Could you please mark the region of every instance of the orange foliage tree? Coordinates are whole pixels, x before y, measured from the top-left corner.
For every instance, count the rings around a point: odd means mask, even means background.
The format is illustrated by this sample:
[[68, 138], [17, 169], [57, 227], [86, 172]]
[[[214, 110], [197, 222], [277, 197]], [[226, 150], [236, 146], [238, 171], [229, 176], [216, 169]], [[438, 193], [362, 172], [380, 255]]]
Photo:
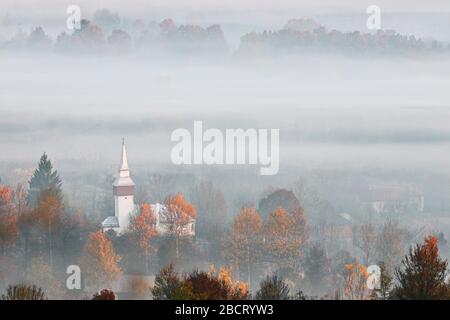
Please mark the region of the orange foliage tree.
[[264, 232], [265, 248], [270, 255], [275, 258], [280, 267], [296, 268], [298, 260], [301, 254], [301, 250], [306, 240], [306, 225], [302, 211], [289, 214], [282, 208], [278, 207], [275, 211], [270, 214], [264, 225]]
[[0, 184], [0, 213], [7, 211], [9, 206], [11, 202], [11, 197], [12, 195], [11, 188], [7, 186], [1, 186]]
[[150, 245], [150, 239], [159, 235], [155, 228], [156, 222], [154, 213], [150, 204], [144, 203], [140, 207], [140, 212], [135, 216], [131, 217], [129, 228], [129, 232], [131, 236], [138, 244], [144, 255], [145, 259], [145, 264], [147, 273], [149, 270], [148, 261]]
[[63, 205], [60, 198], [51, 193], [41, 196], [40, 200], [38, 205], [34, 211], [33, 217], [38, 225], [44, 230], [48, 244], [50, 265], [53, 269], [53, 256], [54, 246], [55, 240], [60, 240], [62, 222], [64, 217], [64, 210]]
[[8, 214], [2, 214], [4, 215], [0, 215], [0, 245], [2, 252], [2, 254], [4, 254], [7, 247], [13, 245], [14, 245], [15, 242], [17, 237], [18, 232], [17, 231], [17, 220], [15, 216]]
[[367, 267], [358, 263], [352, 264], [346, 264], [345, 267], [346, 271], [345, 275], [344, 294], [344, 299], [355, 300], [363, 300], [367, 298], [369, 294], [369, 290], [367, 286], [367, 280], [368, 276]]
[[4, 186], [0, 186], [0, 243], [1, 251], [2, 255], [4, 255], [6, 248], [14, 244], [16, 240], [17, 236], [17, 216], [13, 214], [12, 209], [12, 202], [11, 204], [12, 195], [11, 188]]
[[192, 220], [196, 218], [196, 209], [191, 203], [187, 201], [181, 193], [179, 193], [174, 196], [170, 196], [165, 200], [166, 209], [162, 213], [162, 219], [166, 226], [169, 233], [175, 238], [176, 256], [177, 260], [179, 257], [179, 240], [182, 235], [186, 233], [187, 226]]
[[230, 251], [231, 257], [235, 262], [238, 267], [242, 264], [247, 265], [247, 271], [248, 283], [251, 284], [251, 275], [252, 265], [260, 255], [260, 253], [262, 242], [262, 220], [258, 212], [253, 208], [243, 208], [235, 218], [232, 226], [231, 235]]
[[102, 286], [112, 286], [115, 281], [119, 278], [122, 272], [118, 264], [122, 258], [115, 253], [112, 243], [102, 231], [98, 231], [90, 234], [84, 248], [83, 255], [81, 259], [81, 264], [82, 272], [85, 276], [86, 283], [95, 288], [102, 288]]
[[248, 284], [234, 280], [231, 274], [231, 270], [227, 268], [222, 268], [217, 272], [213, 266], [209, 272], [195, 270], [184, 277], [179, 293], [174, 297], [177, 299], [200, 300], [243, 300], [248, 299], [249, 295]]

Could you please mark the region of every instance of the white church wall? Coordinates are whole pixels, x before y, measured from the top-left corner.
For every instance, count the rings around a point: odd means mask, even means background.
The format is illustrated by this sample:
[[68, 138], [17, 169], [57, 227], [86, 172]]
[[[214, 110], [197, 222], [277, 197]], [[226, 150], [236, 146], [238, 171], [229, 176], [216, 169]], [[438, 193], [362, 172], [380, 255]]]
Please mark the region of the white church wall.
[[130, 195], [126, 196], [115, 196], [115, 215], [117, 216], [120, 228], [120, 232], [121, 232], [125, 231], [128, 227], [130, 222], [130, 218], [133, 213], [134, 213], [135, 207], [134, 200], [134, 196]]

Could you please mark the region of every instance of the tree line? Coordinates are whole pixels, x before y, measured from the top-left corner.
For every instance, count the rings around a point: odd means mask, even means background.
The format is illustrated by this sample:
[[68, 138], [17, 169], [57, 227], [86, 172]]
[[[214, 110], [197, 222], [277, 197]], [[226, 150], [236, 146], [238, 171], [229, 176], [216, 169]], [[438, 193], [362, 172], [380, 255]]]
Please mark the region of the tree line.
[[[353, 244], [361, 253], [360, 261], [348, 254], [337, 254], [331, 258], [323, 244], [312, 237], [302, 206], [293, 193], [282, 189], [268, 191], [257, 207], [245, 204], [230, 224], [220, 228], [202, 219], [216, 210], [222, 211], [226, 207], [222, 194], [207, 184], [200, 185], [197, 194], [208, 194], [208, 198], [192, 197], [195, 201], [191, 203], [181, 192], [167, 197], [164, 202], [167, 209], [164, 213], [168, 232], [167, 236], [158, 235], [155, 225], [155, 215], [150, 204], [146, 202], [140, 203], [138, 213], [131, 218], [129, 229], [122, 235], [100, 231], [97, 224], [84, 214], [68, 205], [63, 194], [62, 182], [47, 155], [43, 154], [29, 182], [28, 190], [20, 185], [14, 189], [0, 183], [0, 284], [4, 299], [44, 299], [80, 298], [91, 291], [96, 300], [116, 298], [117, 294], [110, 290], [124, 274], [138, 270], [142, 277], [133, 277], [130, 284], [134, 298], [173, 299], [440, 299], [449, 299], [448, 269], [447, 260], [439, 256], [439, 239], [434, 236], [425, 237], [424, 242], [411, 246], [407, 254], [402, 251], [401, 231], [394, 222], [388, 221], [379, 229], [368, 223], [353, 228]], [[82, 291], [71, 292], [65, 288], [65, 267], [72, 264], [81, 265], [84, 287]], [[194, 218], [202, 222], [202, 236], [198, 239], [183, 237], [183, 225]], [[370, 276], [367, 266], [372, 263], [378, 263], [382, 270], [379, 285], [372, 289], [368, 288], [367, 281]], [[200, 244], [205, 238], [209, 244], [205, 254]], [[153, 285], [145, 276], [156, 274]], [[191, 264], [185, 263], [186, 259], [191, 260]]]

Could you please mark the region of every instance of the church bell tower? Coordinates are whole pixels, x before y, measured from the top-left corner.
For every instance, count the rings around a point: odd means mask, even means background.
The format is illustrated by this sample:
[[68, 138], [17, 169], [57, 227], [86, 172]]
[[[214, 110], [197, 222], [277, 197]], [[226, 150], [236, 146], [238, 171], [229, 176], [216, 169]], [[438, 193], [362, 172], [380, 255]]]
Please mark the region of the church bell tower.
[[130, 221], [131, 215], [134, 213], [135, 209], [134, 197], [135, 193], [135, 184], [130, 176], [130, 172], [128, 164], [126, 148], [124, 140], [123, 139], [122, 146], [121, 163], [119, 171], [119, 175], [113, 184], [113, 191], [115, 202], [115, 216], [119, 225], [119, 233], [123, 232], [128, 228]]

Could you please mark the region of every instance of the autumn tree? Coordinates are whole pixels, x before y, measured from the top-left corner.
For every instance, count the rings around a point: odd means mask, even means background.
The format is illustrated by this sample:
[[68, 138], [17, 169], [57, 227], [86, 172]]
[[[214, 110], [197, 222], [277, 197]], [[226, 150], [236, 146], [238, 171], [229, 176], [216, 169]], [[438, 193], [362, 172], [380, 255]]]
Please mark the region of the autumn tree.
[[216, 270], [214, 266], [212, 266], [209, 273], [213, 275], [215, 274], [218, 279], [224, 282], [228, 289], [231, 294], [231, 298], [235, 300], [244, 299], [248, 299], [250, 296], [249, 288], [249, 284], [242, 281], [236, 280], [233, 277], [232, 270], [231, 266], [230, 268], [225, 267], [221, 267], [218, 272]]
[[161, 218], [164, 222], [167, 228], [168, 233], [173, 236], [175, 240], [176, 258], [179, 259], [179, 243], [180, 237], [187, 233], [189, 225], [196, 217], [196, 209], [191, 203], [187, 201], [181, 193], [179, 193], [174, 196], [170, 196], [166, 199], [165, 204], [166, 208], [162, 211]]
[[367, 286], [367, 280], [368, 276], [367, 267], [358, 263], [354, 263], [352, 264], [346, 264], [345, 267], [345, 272], [346, 270], [344, 289], [343, 291], [345, 299], [354, 300], [366, 300], [369, 296], [369, 290]]
[[229, 249], [230, 256], [236, 263], [237, 266], [246, 265], [248, 283], [251, 284], [251, 280], [252, 266], [257, 260], [261, 253], [262, 237], [262, 221], [260, 216], [254, 208], [243, 208], [239, 214], [235, 217], [231, 231], [231, 239]]
[[0, 184], [0, 214], [6, 213], [8, 211], [11, 204], [11, 202], [12, 192], [10, 187], [6, 186]]
[[301, 222], [302, 218], [299, 212], [296, 216], [287, 213], [283, 208], [279, 207], [273, 212], [269, 216], [264, 225], [264, 245], [266, 250], [274, 259], [277, 263], [279, 267], [286, 268], [289, 270], [295, 270], [297, 266], [298, 261], [301, 254], [301, 250], [306, 240], [306, 232], [304, 223]]
[[248, 284], [234, 280], [231, 274], [231, 269], [227, 268], [222, 268], [217, 272], [213, 266], [208, 272], [204, 271], [195, 270], [181, 278], [174, 270], [173, 264], [161, 269], [155, 280], [155, 284], [152, 290], [151, 289], [154, 300], [240, 300], [249, 298]]
[[144, 256], [146, 272], [149, 273], [149, 265], [148, 265], [150, 246], [150, 240], [158, 235], [158, 233], [155, 228], [156, 224], [155, 216], [152, 208], [150, 204], [143, 203], [141, 204], [139, 213], [136, 215], [131, 217], [131, 219], [128, 231], [133, 241], [137, 241], [139, 247], [142, 251]]
[[345, 286], [345, 282], [348, 275], [348, 269], [345, 267], [348, 265], [353, 265], [357, 263], [357, 261], [348, 251], [344, 250], [340, 250], [332, 256], [331, 261], [331, 269], [332, 285], [335, 290], [335, 295], [340, 297], [343, 296], [342, 290]]
[[54, 250], [55, 244], [61, 244], [61, 228], [64, 215], [64, 209], [60, 198], [59, 198], [52, 192], [49, 193], [45, 192], [41, 196], [38, 205], [33, 213], [33, 218], [35, 219], [35, 223], [43, 230], [47, 244], [49, 255], [50, 266], [53, 266]]
[[448, 264], [447, 260], [441, 259], [439, 256], [437, 238], [433, 236], [428, 236], [422, 244], [417, 244], [414, 248], [410, 248], [409, 252], [402, 261], [400, 267], [396, 268], [395, 273], [396, 284], [391, 295], [395, 299], [420, 300], [441, 299], [450, 299], [450, 290], [449, 286], [446, 282], [446, 278], [448, 274], [447, 268]]
[[7, 247], [8, 247], [14, 244], [16, 240], [18, 231], [17, 230], [17, 216], [12, 211], [12, 194], [11, 189], [7, 186], [0, 186], [0, 244], [1, 254], [4, 255]]
[[31, 207], [34, 207], [39, 204], [40, 198], [42, 193], [51, 194], [60, 200], [62, 199], [62, 183], [57, 171], [53, 169], [53, 166], [46, 153], [41, 156], [38, 167], [34, 172], [32, 177], [29, 182], [28, 202]]
[[182, 298], [192, 300], [244, 300], [248, 298], [248, 286], [244, 283], [234, 281], [231, 275], [231, 270], [229, 269], [223, 268], [217, 273], [214, 268], [208, 272], [204, 271], [195, 270], [190, 273], [184, 278], [181, 290], [183, 294]]
[[81, 259], [81, 267], [85, 276], [86, 283], [100, 289], [103, 286], [111, 286], [121, 276], [121, 270], [118, 264], [121, 259], [115, 252], [111, 242], [101, 230], [90, 234], [84, 249], [83, 255]]
[[[0, 202], [7, 205], [0, 209], [0, 245], [3, 253], [7, 247], [10, 247], [16, 244], [20, 244], [19, 237], [20, 226], [19, 223], [20, 217], [29, 213], [27, 202], [27, 195], [26, 190], [20, 183], [14, 190], [5, 192], [6, 194], [0, 190], [0, 194], [3, 194], [3, 196], [0, 195]], [[11, 189], [8, 187], [4, 187], [4, 189]], [[5, 195], [9, 195], [6, 198]]]

